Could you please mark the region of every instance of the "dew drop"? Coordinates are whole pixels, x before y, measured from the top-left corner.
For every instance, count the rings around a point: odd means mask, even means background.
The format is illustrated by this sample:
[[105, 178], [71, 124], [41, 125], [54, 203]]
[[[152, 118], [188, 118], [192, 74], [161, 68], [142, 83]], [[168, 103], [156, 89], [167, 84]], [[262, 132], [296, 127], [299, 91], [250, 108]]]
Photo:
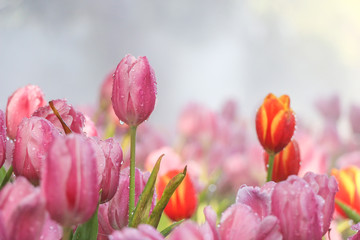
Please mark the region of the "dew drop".
[[123, 125], [124, 123], [124, 122], [120, 120], [120, 125]]

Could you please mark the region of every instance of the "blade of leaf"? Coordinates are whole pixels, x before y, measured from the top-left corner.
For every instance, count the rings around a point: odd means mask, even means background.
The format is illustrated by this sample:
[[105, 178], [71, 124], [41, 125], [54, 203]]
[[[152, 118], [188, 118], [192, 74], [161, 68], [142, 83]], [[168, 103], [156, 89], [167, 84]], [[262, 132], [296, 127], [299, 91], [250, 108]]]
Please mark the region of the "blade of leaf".
[[73, 236], [72, 240], [95, 240], [97, 239], [98, 231], [98, 211], [99, 203], [95, 212], [91, 218], [86, 222], [77, 227], [77, 228]]
[[149, 213], [151, 206], [152, 201], [157, 177], [160, 167], [161, 159], [163, 158], [164, 154], [162, 154], [157, 161], [145, 186], [143, 191], [140, 196], [137, 204], [133, 214], [130, 220], [129, 221], [129, 227], [136, 227], [141, 223], [142, 219], [147, 219], [149, 215]]
[[10, 179], [12, 175], [13, 171], [13, 167], [11, 166], [10, 166], [4, 177], [0, 186], [0, 189], [2, 189], [7, 183]]
[[354, 210], [349, 206], [348, 205], [344, 203], [339, 200], [335, 199], [335, 203], [344, 211], [348, 218], [352, 219], [352, 220], [356, 223], [360, 222], [360, 215]]
[[148, 224], [154, 226], [152, 227], [157, 228], [158, 224], [159, 224], [160, 218], [173, 193], [174, 193], [177, 188], [181, 183], [185, 177], [186, 175], [187, 167], [185, 167], [182, 173], [180, 173], [173, 177], [166, 186], [161, 197], [161, 198], [156, 205], [153, 210], [148, 221]]
[[2, 182], [5, 177], [6, 173], [6, 170], [4, 166], [0, 168], [0, 184]]
[[171, 233], [174, 228], [181, 224], [184, 220], [185, 219], [181, 220], [172, 224], [161, 231], [161, 234], [165, 237], [167, 236]]

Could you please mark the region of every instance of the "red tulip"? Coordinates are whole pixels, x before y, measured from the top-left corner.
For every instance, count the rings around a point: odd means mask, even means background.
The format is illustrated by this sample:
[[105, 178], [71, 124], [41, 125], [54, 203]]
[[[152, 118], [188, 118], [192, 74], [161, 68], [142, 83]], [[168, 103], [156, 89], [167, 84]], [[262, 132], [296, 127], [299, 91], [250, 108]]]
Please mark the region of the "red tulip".
[[256, 129], [258, 138], [261, 144], [266, 151], [270, 154], [278, 153], [289, 143], [293, 135], [295, 128], [295, 117], [293, 112], [290, 107], [290, 98], [286, 95], [282, 95], [279, 99], [274, 95], [270, 93], [264, 100], [256, 115]]

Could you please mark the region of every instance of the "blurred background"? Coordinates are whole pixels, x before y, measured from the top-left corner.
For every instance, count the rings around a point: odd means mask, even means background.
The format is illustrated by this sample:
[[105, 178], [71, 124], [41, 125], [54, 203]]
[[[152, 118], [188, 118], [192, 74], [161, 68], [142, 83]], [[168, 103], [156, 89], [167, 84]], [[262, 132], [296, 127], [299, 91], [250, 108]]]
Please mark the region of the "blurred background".
[[[202, 0], [196, 1], [124, 0], [84, 1], [62, 0], [0, 0], [0, 108], [4, 110], [9, 96], [18, 88], [29, 83], [39, 85], [48, 99], [65, 98], [74, 105], [97, 104], [100, 85], [107, 74], [113, 70], [121, 59], [128, 53], [138, 56], [146, 55], [155, 71], [158, 83], [158, 98], [156, 108], [150, 119], [151, 123], [173, 127], [181, 109], [190, 101], [201, 101], [216, 110], [229, 98], [239, 101], [241, 114], [250, 119], [254, 118], [256, 110], [268, 92], [272, 92], [277, 95], [290, 94], [293, 108], [298, 117], [316, 126], [320, 117], [314, 108], [314, 99], [339, 93], [343, 116], [347, 117], [350, 102], [360, 103], [360, 2], [353, 0], [336, 1], [332, 0], [268, 0]], [[345, 135], [349, 128], [344, 120], [340, 125]]]

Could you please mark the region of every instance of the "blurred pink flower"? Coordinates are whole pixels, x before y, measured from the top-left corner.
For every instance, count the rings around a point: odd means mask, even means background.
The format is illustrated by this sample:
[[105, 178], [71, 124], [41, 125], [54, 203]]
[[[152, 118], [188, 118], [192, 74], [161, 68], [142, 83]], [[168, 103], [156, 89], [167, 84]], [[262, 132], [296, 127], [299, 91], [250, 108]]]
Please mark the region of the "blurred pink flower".
[[[121, 229], [128, 225], [128, 220], [129, 188], [129, 175], [130, 169], [126, 168], [120, 171], [120, 180], [118, 188], [116, 193], [114, 197], [110, 200], [108, 208], [108, 216], [110, 225], [115, 229]], [[137, 167], [135, 170], [135, 202], [136, 204], [145, 186], [150, 174], [148, 172], [142, 173]], [[156, 195], [154, 190], [154, 195], [153, 197], [151, 210], [155, 206], [156, 200]]]
[[352, 130], [354, 134], [360, 134], [360, 123], [359, 125], [360, 119], [360, 105], [357, 105], [353, 104], [350, 106], [349, 115], [349, 119]]
[[5, 116], [2, 110], [0, 110], [0, 168], [2, 167], [5, 161], [6, 157], [6, 146], [7, 142], [6, 135], [6, 129]]
[[164, 238], [156, 229], [149, 225], [144, 224], [140, 224], [137, 228], [127, 228], [129, 227], [124, 228], [120, 231], [116, 231], [112, 233], [109, 237], [109, 240], [164, 240]]
[[139, 57], [137, 60], [134, 56], [126, 55], [118, 65], [115, 71], [114, 76], [112, 95], [111, 101], [112, 99], [113, 108], [118, 118], [129, 126], [136, 126], [148, 119], [154, 109], [156, 97], [156, 80], [154, 72], [149, 63], [147, 57]]
[[360, 223], [356, 223], [358, 224], [354, 224], [351, 228], [353, 230], [358, 232], [349, 238], [347, 239], [350, 240], [359, 240], [360, 238]]
[[330, 96], [317, 99], [315, 102], [315, 106], [325, 120], [326, 121], [334, 122], [338, 121], [339, 118], [341, 113], [340, 100], [339, 96], [335, 94]]
[[152, 170], [156, 162], [161, 155], [164, 154], [164, 155], [161, 162], [161, 166], [158, 173], [158, 176], [161, 176], [167, 173], [168, 171], [177, 169], [181, 169], [183, 166], [181, 158], [171, 147], [163, 147], [150, 153], [147, 158], [145, 163], [145, 167], [148, 171]]
[[[62, 118], [67, 125], [72, 131], [72, 132], [77, 133], [83, 134], [83, 130], [85, 123], [85, 118], [83, 114], [82, 113], [75, 110], [72, 105], [68, 104], [66, 100], [62, 99], [58, 99], [53, 101], [53, 103], [56, 109], [59, 113]], [[64, 130], [60, 122], [49, 105], [48, 105], [38, 109], [38, 110], [33, 113], [33, 116], [43, 117], [44, 118], [51, 122], [60, 132], [64, 134]]]
[[89, 137], [98, 136], [97, 129], [94, 122], [93, 122], [89, 116], [85, 115], [84, 114], [85, 120], [83, 130], [83, 131], [86, 135], [87, 136]]
[[[2, 214], [3, 225], [9, 240], [29, 240], [38, 239], [40, 237], [45, 219], [46, 210], [45, 209], [45, 202], [41, 194], [40, 188], [33, 187], [24, 177], [17, 177], [14, 183], [6, 185], [0, 192], [0, 219]], [[1, 226], [0, 228], [0, 237], [1, 235]]]
[[111, 100], [113, 88], [114, 70], [110, 72], [103, 81], [101, 85], [100, 92], [100, 108], [104, 110], [108, 109], [112, 104]]
[[360, 150], [358, 151], [354, 151], [345, 153], [338, 158], [336, 162], [336, 168], [341, 169], [351, 166], [355, 166], [359, 168], [360, 168]]
[[44, 165], [42, 176], [41, 187], [46, 199], [46, 206], [52, 218], [63, 226], [69, 227], [73, 225], [82, 223], [89, 219], [96, 209], [99, 197], [99, 188], [97, 180], [97, 171], [95, 151], [91, 142], [85, 136], [73, 133], [65, 136], [61, 136], [56, 138], [51, 145], [47, 160]]
[[41, 175], [42, 167], [47, 158], [48, 152], [53, 140], [60, 135], [59, 131], [55, 128], [53, 124], [43, 118], [37, 117], [31, 117], [30, 119], [25, 117], [18, 127], [16, 138], [14, 150], [13, 161], [13, 167], [15, 175], [19, 176], [20, 175], [25, 177], [34, 184], [39, 184], [40, 177]]
[[6, 111], [6, 116], [7, 134], [11, 139], [15, 138], [18, 125], [19, 125], [24, 117], [30, 117], [32, 113], [40, 107], [41, 107], [47, 104], [44, 98], [44, 94], [38, 86], [34, 85], [27, 85], [27, 86], [17, 89], [8, 99]]

